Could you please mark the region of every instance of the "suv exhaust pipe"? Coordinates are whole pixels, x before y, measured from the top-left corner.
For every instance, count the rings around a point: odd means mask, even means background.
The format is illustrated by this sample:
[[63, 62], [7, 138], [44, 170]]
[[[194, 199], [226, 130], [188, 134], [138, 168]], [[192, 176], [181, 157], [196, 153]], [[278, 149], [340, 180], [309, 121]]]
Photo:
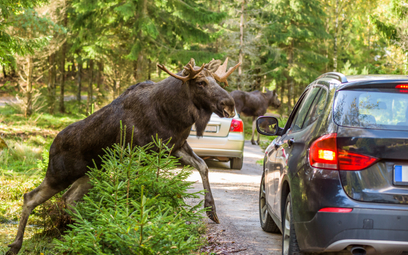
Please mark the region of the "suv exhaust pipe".
[[366, 251], [365, 248], [364, 248], [360, 246], [353, 246], [350, 251], [351, 251], [351, 254], [356, 255], [366, 255]]

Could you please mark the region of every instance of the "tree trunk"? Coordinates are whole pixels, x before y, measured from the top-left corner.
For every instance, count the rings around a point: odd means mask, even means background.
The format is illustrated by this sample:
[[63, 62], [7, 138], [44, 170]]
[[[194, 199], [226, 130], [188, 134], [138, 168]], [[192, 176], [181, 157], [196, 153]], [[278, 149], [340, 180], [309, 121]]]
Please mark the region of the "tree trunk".
[[338, 39], [339, 33], [338, 35], [339, 29], [339, 0], [336, 0], [335, 3], [335, 17], [334, 34], [333, 38], [334, 42], [333, 49], [333, 71], [335, 71], [336, 72], [338, 68]]
[[89, 78], [88, 92], [87, 103], [87, 113], [92, 114], [91, 109], [93, 107], [91, 107], [93, 100], [93, 75], [94, 63], [92, 58], [89, 62], [89, 73], [90, 77]]
[[27, 78], [26, 97], [26, 106], [24, 114], [26, 118], [32, 114], [32, 97], [33, 89], [32, 85], [33, 81], [33, 60], [32, 56], [28, 56], [27, 59], [27, 67], [28, 71]]
[[100, 61], [99, 60], [97, 64], [98, 66], [98, 73], [97, 84], [97, 88], [96, 101], [98, 105], [101, 104], [102, 87], [103, 81], [103, 63]]
[[151, 60], [149, 57], [148, 62], [148, 80], [151, 80]]
[[49, 112], [50, 114], [54, 114], [55, 108], [56, 91], [55, 82], [56, 71], [55, 70], [55, 53], [52, 53], [49, 57], [49, 62], [48, 81], [48, 86], [47, 84], [48, 92], [48, 98]]
[[78, 105], [80, 108], [81, 98], [81, 91], [82, 87], [81, 80], [82, 65], [83, 65], [82, 59], [78, 59], [78, 68], [76, 77], [77, 79], [77, 99]]
[[135, 83], [137, 83], [138, 75], [138, 61], [136, 60], [137, 61], [133, 61], [133, 77], [135, 81]]
[[240, 27], [240, 44], [239, 57], [239, 61], [241, 64], [238, 68], [238, 88], [239, 90], [243, 87], [241, 83], [242, 83], [242, 65], [244, 56], [243, 49], [244, 28], [244, 10], [245, 0], [242, 0], [241, 7]]
[[[65, 62], [66, 54], [67, 42], [65, 41], [62, 46], [61, 51], [61, 65], [60, 70], [61, 74], [60, 81], [60, 111], [61, 113], [65, 113], [64, 97], [65, 87]], [[63, 13], [64, 17], [63, 23], [64, 27], [67, 27], [68, 18], [67, 17], [67, 12], [65, 8], [64, 15]], [[64, 5], [66, 8], [66, 1], [64, 1]]]
[[6, 70], [6, 66], [4, 65], [2, 65], [3, 77], [6, 78], [7, 78]]
[[[294, 97], [294, 82], [293, 77], [291, 77], [288, 73], [288, 79], [289, 77], [288, 83], [289, 81], [288, 96], [288, 112], [291, 112], [292, 106], [292, 100]], [[291, 67], [293, 67], [294, 51], [294, 40], [292, 39], [289, 50], [289, 55], [288, 64], [289, 72]]]

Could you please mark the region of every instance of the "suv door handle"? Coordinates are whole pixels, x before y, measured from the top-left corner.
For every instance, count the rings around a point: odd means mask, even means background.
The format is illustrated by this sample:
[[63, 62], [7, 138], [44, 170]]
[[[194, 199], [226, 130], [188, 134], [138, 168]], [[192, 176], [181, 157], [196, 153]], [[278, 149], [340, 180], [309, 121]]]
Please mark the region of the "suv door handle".
[[287, 143], [289, 147], [292, 146], [295, 141], [294, 138], [292, 138], [288, 140]]

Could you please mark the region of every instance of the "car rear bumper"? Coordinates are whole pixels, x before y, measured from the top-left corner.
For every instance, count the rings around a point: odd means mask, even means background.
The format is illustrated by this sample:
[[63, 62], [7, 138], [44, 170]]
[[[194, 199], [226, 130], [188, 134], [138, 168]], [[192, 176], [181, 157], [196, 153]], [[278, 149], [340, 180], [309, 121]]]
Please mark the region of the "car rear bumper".
[[220, 157], [235, 158], [239, 158], [243, 156], [244, 138], [243, 133], [236, 133], [230, 132], [228, 136], [224, 137], [215, 137], [205, 136], [198, 138], [197, 136], [191, 135], [188, 137], [187, 141], [195, 153], [199, 156]]
[[369, 250], [374, 249], [376, 253], [387, 253], [402, 251], [408, 251], [408, 210], [361, 209], [356, 207], [351, 213], [338, 213], [318, 212], [312, 220], [308, 222], [301, 222], [295, 223], [295, 228], [300, 248], [304, 251], [309, 252], [318, 252], [339, 251], [351, 246], [364, 246]]

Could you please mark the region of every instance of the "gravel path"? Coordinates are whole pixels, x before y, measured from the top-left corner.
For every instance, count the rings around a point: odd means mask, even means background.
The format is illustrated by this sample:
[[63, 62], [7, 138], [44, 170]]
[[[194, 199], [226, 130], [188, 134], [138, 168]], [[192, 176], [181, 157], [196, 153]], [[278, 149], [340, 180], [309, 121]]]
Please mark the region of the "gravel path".
[[[220, 249], [219, 254], [281, 254], [281, 235], [267, 233], [262, 230], [259, 223], [258, 204], [258, 200], [259, 184], [261, 179], [262, 167], [256, 161], [263, 158], [263, 153], [259, 146], [252, 145], [247, 140], [244, 150], [244, 167], [240, 170], [233, 170], [229, 169], [229, 163], [206, 161], [210, 169], [209, 177], [220, 223], [215, 225], [211, 220], [205, 219], [208, 223], [208, 235], [210, 238], [219, 238], [218, 244], [225, 245], [224, 249]], [[202, 190], [201, 179], [198, 172], [195, 170], [188, 180], [195, 181], [194, 190]]]

